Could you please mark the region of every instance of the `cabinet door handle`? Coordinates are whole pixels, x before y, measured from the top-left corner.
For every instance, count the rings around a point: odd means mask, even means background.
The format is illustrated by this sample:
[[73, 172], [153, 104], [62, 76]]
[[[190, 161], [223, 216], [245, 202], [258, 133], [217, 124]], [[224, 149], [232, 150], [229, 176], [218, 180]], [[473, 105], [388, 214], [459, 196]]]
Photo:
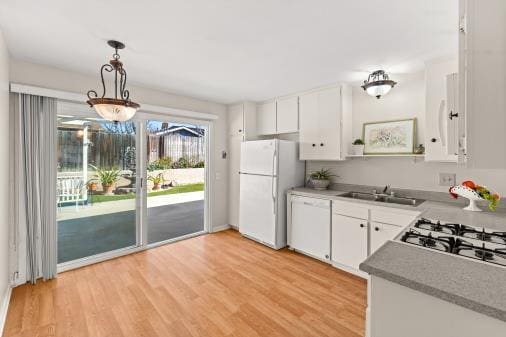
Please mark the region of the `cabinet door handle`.
[[360, 226], [362, 228], [366, 227], [365, 226], [365, 225], [361, 223]]
[[453, 111], [450, 111], [449, 115], [448, 116], [450, 120], [453, 120], [454, 117], [458, 117], [460, 115], [457, 113], [453, 113]]
[[313, 143], [312, 146], [315, 147], [317, 145]]
[[437, 139], [436, 138], [432, 138], [431, 141], [433, 143], [437, 142]]
[[324, 143], [320, 143], [320, 146], [324, 146]]
[[239, 129], [238, 132], [241, 133], [242, 131], [242, 129]]
[[379, 227], [376, 226], [374, 229], [375, 231], [379, 231], [380, 230]]

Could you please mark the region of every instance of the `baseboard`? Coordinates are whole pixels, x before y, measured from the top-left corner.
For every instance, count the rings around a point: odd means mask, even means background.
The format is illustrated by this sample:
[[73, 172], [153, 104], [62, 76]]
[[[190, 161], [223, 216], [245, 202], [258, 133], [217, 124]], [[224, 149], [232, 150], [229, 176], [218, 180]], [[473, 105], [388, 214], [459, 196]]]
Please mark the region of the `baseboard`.
[[215, 233], [221, 231], [227, 230], [231, 228], [231, 226], [227, 224], [226, 225], [218, 226], [213, 228], [212, 233]]
[[7, 316], [10, 300], [12, 291], [12, 287], [9, 285], [6, 291], [3, 299], [1, 304], [0, 313], [0, 335], [3, 335], [4, 328]]

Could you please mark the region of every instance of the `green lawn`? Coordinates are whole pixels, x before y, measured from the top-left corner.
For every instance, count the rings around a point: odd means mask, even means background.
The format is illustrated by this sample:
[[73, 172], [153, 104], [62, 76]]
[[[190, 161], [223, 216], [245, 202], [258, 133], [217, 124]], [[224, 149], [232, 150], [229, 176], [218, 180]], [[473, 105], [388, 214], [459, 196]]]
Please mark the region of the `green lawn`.
[[[194, 184], [190, 184], [173, 187], [168, 189], [151, 192], [148, 192], [148, 197], [164, 195], [171, 194], [186, 193], [190, 192], [203, 191], [204, 189], [204, 183], [198, 183]], [[91, 197], [92, 203], [106, 202], [120, 200], [131, 199], [135, 199], [135, 194], [131, 193], [132, 194], [113, 195], [109, 196], [103, 195], [94, 195]]]

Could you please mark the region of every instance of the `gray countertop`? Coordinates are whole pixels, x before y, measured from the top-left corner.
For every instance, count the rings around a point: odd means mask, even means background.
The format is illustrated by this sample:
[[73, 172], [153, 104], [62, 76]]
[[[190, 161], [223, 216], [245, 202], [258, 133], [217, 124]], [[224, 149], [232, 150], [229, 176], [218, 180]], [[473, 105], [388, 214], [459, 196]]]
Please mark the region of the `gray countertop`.
[[[481, 262], [466, 258], [430, 250], [395, 241], [388, 241], [360, 265], [360, 269], [365, 272], [447, 301], [506, 322], [506, 268]], [[342, 191], [317, 191], [306, 188], [296, 188], [289, 192], [295, 194], [335, 200], [342, 200], [388, 207], [416, 210], [420, 211], [422, 217], [454, 222], [501, 231], [506, 231], [506, 210], [502, 209], [495, 213], [489, 211], [477, 212], [462, 211], [462, 205], [450, 202], [426, 201], [417, 207], [409, 206], [386, 204], [370, 201], [357, 200], [341, 197]]]

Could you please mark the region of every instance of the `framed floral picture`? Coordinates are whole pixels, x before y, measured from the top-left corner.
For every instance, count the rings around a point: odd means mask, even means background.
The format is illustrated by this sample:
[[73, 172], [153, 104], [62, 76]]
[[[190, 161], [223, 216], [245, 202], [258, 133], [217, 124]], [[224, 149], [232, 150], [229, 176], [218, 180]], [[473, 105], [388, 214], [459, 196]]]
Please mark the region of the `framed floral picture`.
[[363, 138], [365, 145], [364, 150], [364, 154], [368, 154], [372, 155], [377, 154], [411, 154], [414, 152], [416, 132], [416, 118], [411, 119], [397, 120], [367, 123], [364, 123], [363, 128]]

